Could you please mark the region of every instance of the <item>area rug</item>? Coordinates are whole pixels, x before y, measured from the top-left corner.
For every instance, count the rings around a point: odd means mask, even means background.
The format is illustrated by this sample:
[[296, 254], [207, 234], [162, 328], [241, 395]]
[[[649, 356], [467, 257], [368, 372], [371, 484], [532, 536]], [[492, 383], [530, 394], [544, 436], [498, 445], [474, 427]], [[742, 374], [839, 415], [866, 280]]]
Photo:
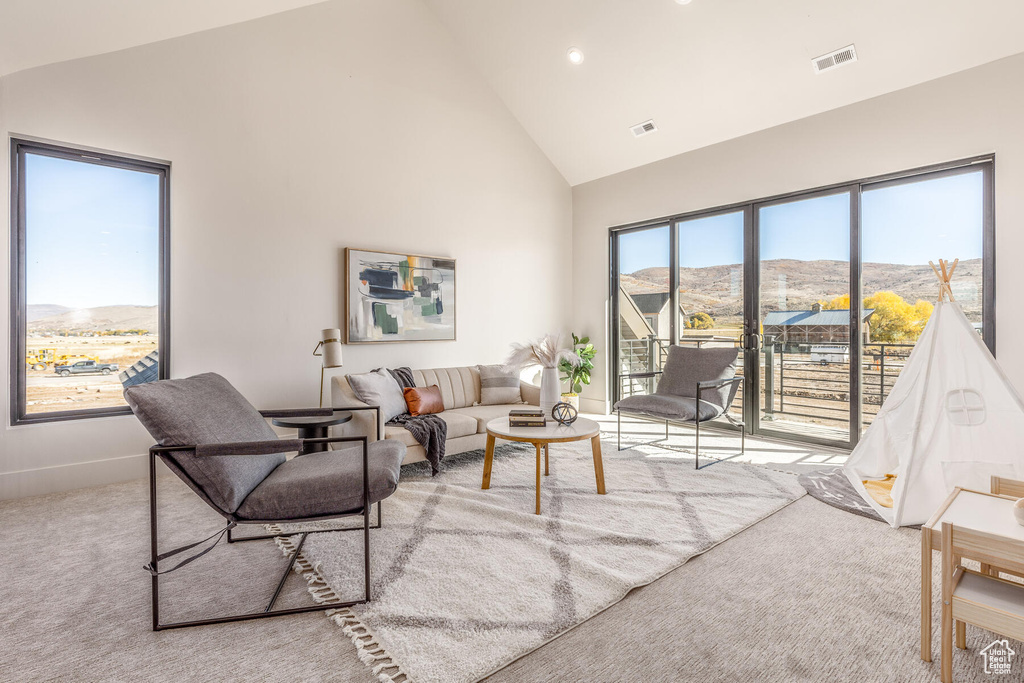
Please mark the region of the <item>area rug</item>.
[[[478, 681], [621, 600], [632, 589], [650, 582], [805, 495], [795, 476], [751, 465], [725, 462], [695, 472], [692, 458], [627, 450], [616, 453], [613, 443], [605, 443], [604, 467], [607, 495], [597, 495], [590, 443], [551, 445], [551, 472], [542, 482], [542, 515], [535, 515], [535, 457], [531, 445], [510, 444], [496, 449], [490, 490], [480, 490], [484, 455], [479, 451], [446, 460], [443, 472], [432, 478], [426, 468], [404, 468], [400, 488], [383, 503], [383, 528], [371, 531], [372, 602], [336, 611], [330, 616], [356, 644], [361, 658], [381, 681], [456, 683]], [[359, 598], [363, 581], [360, 533], [313, 534], [306, 540], [298, 570], [304, 573], [314, 598], [322, 602]], [[294, 536], [278, 541], [285, 553], [292, 550]]]
[[812, 497], [836, 508], [855, 514], [879, 521], [884, 522], [883, 518], [875, 511], [853, 487], [841, 467], [826, 468], [799, 475], [799, 482]]

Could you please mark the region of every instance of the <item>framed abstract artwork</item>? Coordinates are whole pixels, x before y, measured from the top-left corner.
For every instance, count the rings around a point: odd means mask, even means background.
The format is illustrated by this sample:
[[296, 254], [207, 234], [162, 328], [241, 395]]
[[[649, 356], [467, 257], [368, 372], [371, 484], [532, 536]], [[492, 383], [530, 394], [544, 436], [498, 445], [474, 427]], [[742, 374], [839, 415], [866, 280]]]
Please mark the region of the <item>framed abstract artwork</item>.
[[456, 340], [456, 259], [345, 248], [346, 320], [345, 343], [363, 343]]

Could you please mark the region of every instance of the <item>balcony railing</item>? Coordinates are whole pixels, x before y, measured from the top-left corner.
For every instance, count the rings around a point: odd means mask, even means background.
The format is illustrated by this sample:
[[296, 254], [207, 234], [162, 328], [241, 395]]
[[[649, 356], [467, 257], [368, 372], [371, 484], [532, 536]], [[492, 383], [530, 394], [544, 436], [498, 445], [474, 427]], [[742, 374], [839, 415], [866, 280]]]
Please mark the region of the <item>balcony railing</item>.
[[[762, 421], [785, 420], [847, 428], [850, 414], [850, 372], [849, 361], [820, 360], [811, 350], [812, 344], [796, 344], [768, 343], [760, 354], [761, 378], [759, 409]], [[870, 423], [893, 387], [915, 344], [909, 343], [866, 344], [862, 349], [861, 382], [862, 411], [865, 425]], [[654, 338], [642, 340], [620, 340], [619, 397], [654, 392], [667, 354], [668, 342]], [[710, 338], [706, 339], [683, 339], [682, 344], [739, 343], [735, 340]], [[737, 413], [742, 411], [742, 385], [731, 408]], [[741, 353], [737, 373], [743, 375], [743, 357]]]

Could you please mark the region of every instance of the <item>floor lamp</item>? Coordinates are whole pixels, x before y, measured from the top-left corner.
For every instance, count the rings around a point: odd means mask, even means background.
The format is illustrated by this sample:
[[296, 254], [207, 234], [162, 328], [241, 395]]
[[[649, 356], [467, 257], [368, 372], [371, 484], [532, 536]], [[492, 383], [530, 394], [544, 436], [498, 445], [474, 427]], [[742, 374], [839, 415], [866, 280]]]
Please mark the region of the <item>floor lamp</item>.
[[320, 395], [319, 406], [323, 407], [323, 387], [325, 370], [329, 368], [342, 367], [342, 346], [340, 340], [341, 333], [340, 329], [323, 329], [321, 333], [321, 339], [313, 351], [313, 355], [322, 359], [320, 384]]

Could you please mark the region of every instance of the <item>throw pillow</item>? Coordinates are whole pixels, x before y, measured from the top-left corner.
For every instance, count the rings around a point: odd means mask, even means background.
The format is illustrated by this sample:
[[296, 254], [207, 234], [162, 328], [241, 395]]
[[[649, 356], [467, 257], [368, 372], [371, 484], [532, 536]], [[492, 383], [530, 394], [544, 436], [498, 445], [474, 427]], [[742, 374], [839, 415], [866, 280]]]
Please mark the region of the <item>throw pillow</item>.
[[384, 421], [388, 422], [397, 416], [405, 413], [407, 409], [402, 390], [395, 378], [384, 368], [373, 372], [346, 375], [347, 379], [358, 399], [362, 402], [380, 407]]
[[415, 388], [404, 388], [404, 396], [408, 411], [413, 416], [426, 415], [440, 413], [444, 411], [443, 399], [438, 386], [434, 385], [429, 387]]
[[478, 369], [481, 383], [481, 399], [479, 405], [522, 404], [519, 375], [517, 371], [508, 370], [503, 365], [479, 365]]
[[[414, 387], [416, 386], [412, 371], [408, 366], [403, 366], [403, 367], [388, 369], [387, 370], [395, 379], [403, 389], [407, 387]], [[377, 372], [381, 370], [381, 368], [375, 368], [372, 372]]]

